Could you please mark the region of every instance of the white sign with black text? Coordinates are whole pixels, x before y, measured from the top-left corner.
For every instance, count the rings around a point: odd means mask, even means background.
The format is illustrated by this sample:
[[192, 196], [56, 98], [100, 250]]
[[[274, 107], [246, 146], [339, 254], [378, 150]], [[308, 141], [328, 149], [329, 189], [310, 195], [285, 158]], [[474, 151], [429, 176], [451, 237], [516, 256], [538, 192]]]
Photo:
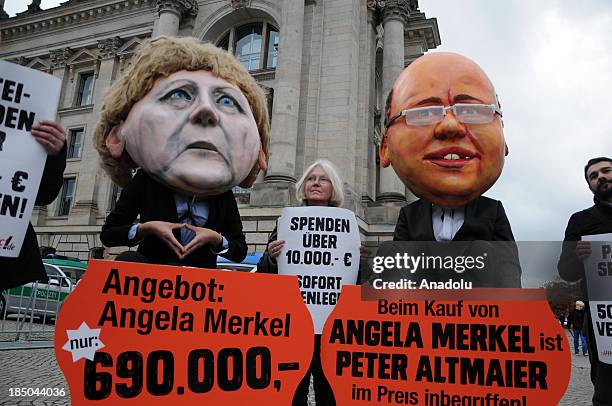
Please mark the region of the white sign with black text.
[[60, 95], [61, 81], [54, 76], [32, 69], [0, 60], [0, 257], [17, 257], [20, 252], [35, 202], [46, 160], [46, 152], [30, 133], [31, 127], [42, 120], [55, 120]]
[[583, 236], [582, 239], [586, 241], [591, 241], [591, 254], [584, 263], [587, 285], [589, 303], [591, 316], [593, 323], [593, 329], [596, 341], [599, 361], [612, 365], [612, 234], [595, 235]]
[[354, 213], [346, 209], [331, 207], [295, 207], [284, 209], [278, 221], [278, 239], [286, 241], [283, 250], [277, 259], [279, 274], [298, 276], [300, 291], [313, 319], [315, 334], [321, 334], [325, 322], [338, 300], [342, 285], [356, 283], [359, 268], [360, 252], [360, 240], [358, 226]]

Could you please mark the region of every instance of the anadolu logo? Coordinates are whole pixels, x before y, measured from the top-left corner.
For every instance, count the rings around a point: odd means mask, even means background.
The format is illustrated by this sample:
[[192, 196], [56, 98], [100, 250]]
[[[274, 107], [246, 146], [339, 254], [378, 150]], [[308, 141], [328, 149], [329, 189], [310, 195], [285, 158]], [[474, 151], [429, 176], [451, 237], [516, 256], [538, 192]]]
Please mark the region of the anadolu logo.
[[0, 249], [6, 250], [10, 250], [11, 251], [15, 249], [15, 246], [13, 242], [12, 244], [12, 240], [13, 236], [12, 235], [7, 238], [0, 239]]

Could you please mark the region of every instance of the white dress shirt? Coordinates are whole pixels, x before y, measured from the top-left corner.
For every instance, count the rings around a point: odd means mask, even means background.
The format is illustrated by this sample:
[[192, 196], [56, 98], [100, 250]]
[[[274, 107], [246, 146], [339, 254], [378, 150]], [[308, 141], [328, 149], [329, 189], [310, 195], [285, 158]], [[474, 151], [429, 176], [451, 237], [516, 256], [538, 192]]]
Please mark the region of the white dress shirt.
[[452, 209], [443, 208], [432, 204], [432, 222], [434, 234], [436, 241], [452, 241], [454, 237], [463, 224], [464, 222], [464, 218], [465, 208], [463, 207]]

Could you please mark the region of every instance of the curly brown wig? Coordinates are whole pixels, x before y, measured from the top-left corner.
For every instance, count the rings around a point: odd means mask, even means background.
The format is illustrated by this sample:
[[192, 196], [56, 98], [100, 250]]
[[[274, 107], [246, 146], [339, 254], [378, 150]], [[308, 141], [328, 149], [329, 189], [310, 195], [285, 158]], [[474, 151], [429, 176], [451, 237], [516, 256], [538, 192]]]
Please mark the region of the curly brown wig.
[[[102, 167], [115, 183], [123, 187], [128, 183], [136, 166], [125, 150], [121, 159], [114, 159], [106, 146], [106, 139], [112, 128], [126, 119], [132, 107], [151, 90], [157, 80], [182, 70], [193, 71], [206, 70], [236, 86], [242, 91], [249, 103], [258, 128], [263, 151], [268, 159], [269, 121], [265, 95], [254, 79], [233, 55], [211, 44], [203, 43], [194, 38], [186, 37], [179, 38], [162, 36], [146, 42], [136, 53], [130, 66], [119, 80], [113, 84], [104, 97], [100, 115], [93, 134], [94, 144], [100, 155]], [[260, 169], [257, 162], [250, 174], [241, 182], [240, 187], [250, 187], [255, 180]]]

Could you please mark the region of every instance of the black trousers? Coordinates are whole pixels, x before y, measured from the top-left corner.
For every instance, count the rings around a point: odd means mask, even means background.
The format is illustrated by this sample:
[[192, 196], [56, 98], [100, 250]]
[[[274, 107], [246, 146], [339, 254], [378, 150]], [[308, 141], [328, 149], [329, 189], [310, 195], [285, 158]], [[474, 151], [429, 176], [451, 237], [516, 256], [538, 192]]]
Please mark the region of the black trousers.
[[333, 392], [323, 372], [320, 355], [321, 343], [321, 335], [315, 335], [313, 357], [309, 369], [298, 386], [295, 393], [292, 404], [294, 406], [308, 406], [308, 398], [310, 379], [312, 373], [314, 387], [316, 406], [335, 406], [336, 404]]
[[588, 311], [585, 315], [584, 326], [587, 333], [586, 337], [587, 339], [589, 357], [591, 364], [591, 380], [594, 386], [594, 392], [592, 400], [594, 406], [612, 406], [612, 365], [601, 362], [598, 358], [598, 354], [591, 315]]

